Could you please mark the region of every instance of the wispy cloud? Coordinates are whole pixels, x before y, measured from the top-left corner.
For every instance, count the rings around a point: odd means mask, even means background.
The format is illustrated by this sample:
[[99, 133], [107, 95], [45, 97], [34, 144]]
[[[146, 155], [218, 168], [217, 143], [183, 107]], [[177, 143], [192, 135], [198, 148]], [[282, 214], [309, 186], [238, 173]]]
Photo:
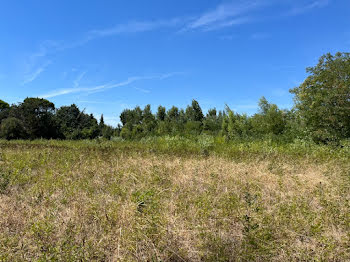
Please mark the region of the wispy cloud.
[[174, 18], [165, 20], [143, 21], [134, 21], [126, 23], [118, 24], [114, 27], [99, 29], [95, 29], [88, 32], [78, 40], [72, 43], [66, 45], [62, 45], [58, 50], [63, 50], [78, 47], [87, 43], [94, 40], [101, 38], [114, 36], [126, 34], [132, 34], [139, 33], [148, 32], [161, 29], [172, 28], [180, 26], [184, 26], [189, 20], [189, 17]]
[[115, 35], [129, 33], [134, 33], [152, 31], [157, 29], [174, 27], [179, 25], [184, 24], [187, 19], [185, 18], [175, 18], [173, 19], [166, 20], [146, 21], [140, 22], [136, 21], [124, 24], [120, 24], [114, 27], [106, 29], [89, 31], [91, 32], [88, 33], [90, 39], [91, 38], [95, 38]]
[[177, 17], [179, 18], [166, 19], [162, 20], [144, 21], [133, 21], [125, 23], [118, 24], [113, 27], [98, 29], [91, 30], [80, 36], [77, 40], [73, 40], [68, 43], [61, 42], [49, 40], [43, 42], [40, 46], [38, 51], [30, 55], [28, 59], [28, 64], [32, 64], [39, 59], [55, 53], [79, 47], [84, 45], [94, 40], [102, 38], [109, 37], [126, 34], [140, 33], [169, 28], [179, 27], [183, 26], [192, 19], [189, 17]]
[[51, 98], [64, 95], [75, 93], [89, 93], [89, 94], [93, 93], [100, 92], [119, 87], [127, 86], [135, 82], [143, 80], [162, 80], [182, 73], [175, 72], [173, 73], [165, 74], [149, 76], [141, 76], [131, 77], [126, 80], [122, 82], [105, 84], [92, 87], [77, 87], [57, 90], [43, 95], [38, 96], [40, 97], [45, 98]]
[[118, 24], [112, 27], [91, 30], [82, 35], [75, 41], [73, 40], [67, 43], [49, 40], [42, 43], [39, 50], [31, 55], [29, 59], [32, 62], [40, 58], [45, 57], [50, 54], [78, 47], [97, 39], [127, 34], [133, 34], [147, 32], [164, 29], [174, 29], [174, 32], [186, 32], [196, 30], [207, 31], [211, 31], [259, 21], [263, 19], [257, 15], [257, 11], [265, 7], [278, 5], [284, 8], [279, 15], [272, 15], [279, 17], [283, 12], [289, 15], [296, 15], [304, 13], [313, 9], [320, 8], [327, 6], [331, 0], [309, 0], [309, 3], [299, 6], [295, 5], [293, 1], [289, 0], [284, 2], [279, 0], [240, 0], [234, 1], [232, 0], [218, 5], [214, 9], [203, 13], [174, 18], [145, 21], [132, 21]]
[[280, 14], [286, 13], [289, 15], [298, 15], [312, 10], [313, 9], [323, 8], [329, 4], [331, 0], [309, 0], [308, 3], [301, 6], [297, 6], [294, 1], [266, 0], [250, 0], [242, 1], [232, 1], [223, 3], [219, 5], [213, 10], [206, 12], [194, 19], [181, 30], [183, 32], [194, 30], [200, 30], [205, 31], [218, 30], [224, 28], [265, 20], [257, 14], [257, 11], [267, 7], [280, 6], [281, 8], [280, 13], [272, 15], [274, 17], [280, 17]]
[[132, 88], [143, 93], [150, 93], [151, 91], [146, 89], [135, 87]]
[[305, 13], [313, 9], [316, 9], [326, 7], [330, 2], [330, 0], [315, 0], [311, 2], [302, 6], [298, 6], [294, 7], [290, 10], [289, 15], [297, 15]]
[[207, 12], [203, 14], [186, 26], [185, 31], [197, 29], [212, 30], [235, 25], [246, 23], [252, 20], [252, 18], [246, 16], [249, 12], [256, 9], [262, 5], [262, 2], [254, 1], [242, 1], [237, 3], [238, 2], [225, 3], [218, 6], [214, 10]]
[[83, 72], [77, 76], [78, 77], [74, 80], [73, 85], [76, 89], [78, 86], [79, 88], [80, 82], [86, 74], [88, 72], [84, 71], [86, 72]]
[[32, 65], [36, 64], [38, 60], [42, 58], [47, 56], [50, 53], [55, 51], [60, 45], [59, 43], [51, 40], [47, 40], [43, 42], [42, 42], [39, 47], [39, 50], [33, 53], [29, 56], [28, 61], [29, 66]]
[[22, 85], [24, 85], [34, 81], [36, 79], [43, 73], [52, 62], [51, 61], [47, 61], [47, 62], [37, 68], [32, 72], [31, 73], [26, 75], [24, 81], [23, 80]]

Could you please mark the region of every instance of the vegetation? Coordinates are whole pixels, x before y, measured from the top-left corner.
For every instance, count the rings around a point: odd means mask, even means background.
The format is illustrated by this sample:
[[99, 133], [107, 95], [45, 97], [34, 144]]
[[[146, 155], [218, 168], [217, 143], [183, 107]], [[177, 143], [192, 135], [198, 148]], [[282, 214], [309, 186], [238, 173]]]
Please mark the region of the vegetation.
[[99, 123], [93, 115], [86, 114], [75, 105], [66, 106], [56, 109], [54, 104], [48, 100], [36, 98], [27, 98], [21, 104], [9, 106], [6, 102], [0, 100], [1, 137], [8, 139], [35, 139], [39, 138], [56, 139], [94, 139], [100, 137], [104, 137], [108, 139], [119, 136], [124, 139], [141, 139], [141, 138], [167, 135], [172, 136], [195, 137], [202, 134], [206, 134], [216, 137], [223, 137], [227, 140], [241, 140], [272, 139], [292, 142], [296, 139], [312, 140], [317, 143], [332, 144], [339, 144], [339, 140], [350, 139], [350, 53], [338, 53], [334, 55], [329, 54], [322, 56], [316, 66], [307, 69], [309, 75], [303, 84], [291, 90], [295, 97], [295, 107], [291, 110], [282, 110], [262, 97], [259, 103], [260, 111], [252, 116], [235, 113], [227, 105], [225, 111], [218, 111], [212, 108], [204, 115], [200, 106], [195, 99], [186, 109], [180, 109], [174, 106], [168, 110], [160, 105], [154, 115], [149, 104], [143, 110], [138, 106], [133, 109], [126, 109], [120, 114], [121, 125], [115, 128], [105, 124], [102, 116]]
[[261, 97], [258, 112], [251, 116], [236, 113], [227, 106], [222, 112], [212, 108], [205, 113], [195, 99], [186, 109], [159, 107], [154, 114], [149, 106], [123, 110], [120, 116], [121, 125], [115, 128], [105, 124], [103, 114], [99, 120], [81, 110], [75, 105], [56, 108], [52, 102], [38, 98], [27, 98], [21, 103], [12, 105], [0, 100], [0, 143], [0, 261], [350, 261], [350, 53], [321, 56], [318, 66], [306, 69], [310, 74], [305, 82], [291, 91], [295, 96], [295, 108], [285, 111]]
[[182, 138], [166, 137], [129, 141], [86, 140], [82, 141], [0, 141], [0, 160], [0, 261], [348, 261], [350, 257], [350, 208], [349, 165], [350, 145], [336, 149], [329, 146], [310, 144], [301, 141], [288, 145], [281, 145], [274, 142], [227, 142], [213, 139], [209, 136], [200, 136], [197, 141]]

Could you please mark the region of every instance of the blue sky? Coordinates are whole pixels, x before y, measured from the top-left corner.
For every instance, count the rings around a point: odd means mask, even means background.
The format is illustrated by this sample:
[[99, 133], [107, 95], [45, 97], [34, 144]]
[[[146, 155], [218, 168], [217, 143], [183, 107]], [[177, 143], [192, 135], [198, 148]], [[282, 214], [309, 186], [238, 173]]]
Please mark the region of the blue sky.
[[344, 0], [199, 0], [108, 0], [90, 1], [54, 0], [50, 1], [34, 0], [23, 1], [15, 0], [2, 0], [0, 13], [0, 98], [10, 103], [20, 102], [26, 97], [44, 97], [55, 103], [57, 107], [74, 103], [98, 117], [103, 113], [107, 122], [115, 126], [119, 121], [119, 114], [125, 108], [150, 104], [154, 112], [159, 105], [184, 107], [196, 98], [204, 110], [214, 107], [222, 110], [225, 104], [239, 112], [254, 113], [257, 109], [257, 102], [263, 94], [267, 99], [283, 108], [290, 108], [293, 104], [292, 96], [288, 93], [289, 89], [301, 83], [306, 77], [305, 68], [314, 65], [323, 53], [350, 50], [350, 0]]

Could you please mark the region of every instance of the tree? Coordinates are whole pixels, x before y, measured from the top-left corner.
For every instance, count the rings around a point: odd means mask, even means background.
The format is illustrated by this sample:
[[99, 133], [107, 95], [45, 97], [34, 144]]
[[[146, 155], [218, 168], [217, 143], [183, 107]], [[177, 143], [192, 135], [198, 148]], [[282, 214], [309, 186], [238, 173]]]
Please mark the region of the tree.
[[179, 109], [177, 107], [173, 106], [172, 108], [168, 110], [167, 114], [167, 118], [169, 121], [176, 122], [178, 121], [180, 116]]
[[324, 142], [350, 137], [350, 53], [336, 53], [334, 56], [328, 53], [320, 58], [318, 63], [315, 67], [310, 67], [306, 70], [309, 75], [301, 85], [289, 91], [295, 95], [295, 104], [306, 127], [311, 132], [312, 136], [315, 141]]
[[157, 116], [157, 120], [160, 121], [165, 121], [166, 115], [166, 108], [161, 106], [158, 107]]
[[154, 131], [156, 127], [156, 123], [155, 116], [152, 114], [151, 107], [150, 105], [146, 105], [143, 111], [142, 116], [143, 116], [142, 121], [142, 129], [144, 134], [143, 134], [144, 136], [153, 134], [153, 130]]
[[4, 101], [0, 99], [0, 113], [2, 111], [10, 108], [9, 104]]
[[99, 125], [102, 130], [103, 129], [105, 125], [104, 120], [103, 114], [102, 113], [100, 118]]
[[2, 100], [0, 100], [0, 125], [2, 120], [8, 117], [10, 108], [9, 104], [5, 102]]
[[220, 131], [221, 125], [220, 119], [219, 119], [217, 115], [217, 111], [214, 107], [213, 109], [209, 109], [207, 114], [204, 120], [203, 121], [203, 129], [208, 132], [214, 135], [218, 133]]
[[38, 138], [54, 138], [57, 128], [54, 121], [55, 105], [51, 102], [45, 99], [39, 98], [26, 98], [17, 108], [17, 114], [24, 124], [29, 137], [29, 138], [33, 139]]
[[103, 129], [102, 128], [102, 132], [101, 134], [103, 138], [110, 140], [111, 138], [114, 134], [114, 132], [115, 132], [113, 127], [108, 125], [105, 125]]
[[162, 127], [164, 134], [165, 132], [168, 134], [174, 135], [178, 135], [182, 134], [183, 130], [184, 123], [181, 119], [181, 114], [182, 114], [177, 107], [174, 106], [168, 110], [166, 118], [167, 122], [164, 127]]
[[248, 137], [251, 133], [251, 123], [250, 118], [246, 115], [245, 114], [241, 115], [237, 113], [234, 113], [226, 104], [226, 110], [227, 114], [224, 115], [222, 123], [222, 133], [229, 139], [239, 139]]
[[188, 106], [186, 110], [186, 116], [189, 121], [197, 121], [202, 122], [202, 121], [204, 117], [202, 110], [199, 104], [196, 100], [192, 100], [192, 102], [191, 106]]
[[18, 119], [13, 117], [10, 117], [2, 121], [0, 128], [0, 136], [8, 140], [15, 139], [23, 139], [27, 137], [27, 136], [24, 125], [22, 121]]
[[99, 123], [98, 127], [99, 125], [99, 130], [100, 134], [98, 135], [103, 136], [103, 133], [105, 132], [103, 132], [106, 126], [104, 122], [104, 118], [102, 113], [100, 119]]
[[267, 101], [265, 97], [262, 97], [259, 102], [259, 110], [260, 112], [252, 117], [252, 124], [254, 132], [261, 135], [273, 134], [274, 135], [279, 135], [283, 133], [285, 129], [286, 125], [286, 113], [282, 110], [279, 109], [277, 105], [271, 104]]
[[56, 117], [56, 121], [59, 127], [60, 133], [63, 138], [70, 139], [89, 139], [96, 138], [100, 133], [100, 129], [97, 121], [92, 114], [89, 115], [84, 113], [84, 109], [82, 112], [74, 103], [70, 106], [64, 106], [57, 110]]
[[60, 135], [62, 138], [71, 139], [73, 138], [74, 131], [78, 129], [79, 127], [79, 118], [81, 113], [78, 107], [74, 104], [70, 105], [72, 106], [63, 106], [57, 110], [56, 115], [55, 117], [59, 127], [59, 131]]

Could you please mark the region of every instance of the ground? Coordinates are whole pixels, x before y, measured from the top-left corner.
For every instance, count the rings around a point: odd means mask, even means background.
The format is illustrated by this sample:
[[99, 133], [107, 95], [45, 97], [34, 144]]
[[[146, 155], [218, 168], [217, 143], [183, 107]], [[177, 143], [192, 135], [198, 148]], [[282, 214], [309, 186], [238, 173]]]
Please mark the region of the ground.
[[350, 261], [350, 166], [347, 156], [338, 157], [329, 152], [328, 157], [312, 156], [308, 153], [295, 155], [268, 150], [253, 153], [240, 144], [240, 149], [234, 154], [223, 153], [228, 151], [209, 148], [187, 151], [138, 143], [116, 142], [69, 142], [59, 141], [9, 142], [1, 141], [0, 146], [0, 261]]

